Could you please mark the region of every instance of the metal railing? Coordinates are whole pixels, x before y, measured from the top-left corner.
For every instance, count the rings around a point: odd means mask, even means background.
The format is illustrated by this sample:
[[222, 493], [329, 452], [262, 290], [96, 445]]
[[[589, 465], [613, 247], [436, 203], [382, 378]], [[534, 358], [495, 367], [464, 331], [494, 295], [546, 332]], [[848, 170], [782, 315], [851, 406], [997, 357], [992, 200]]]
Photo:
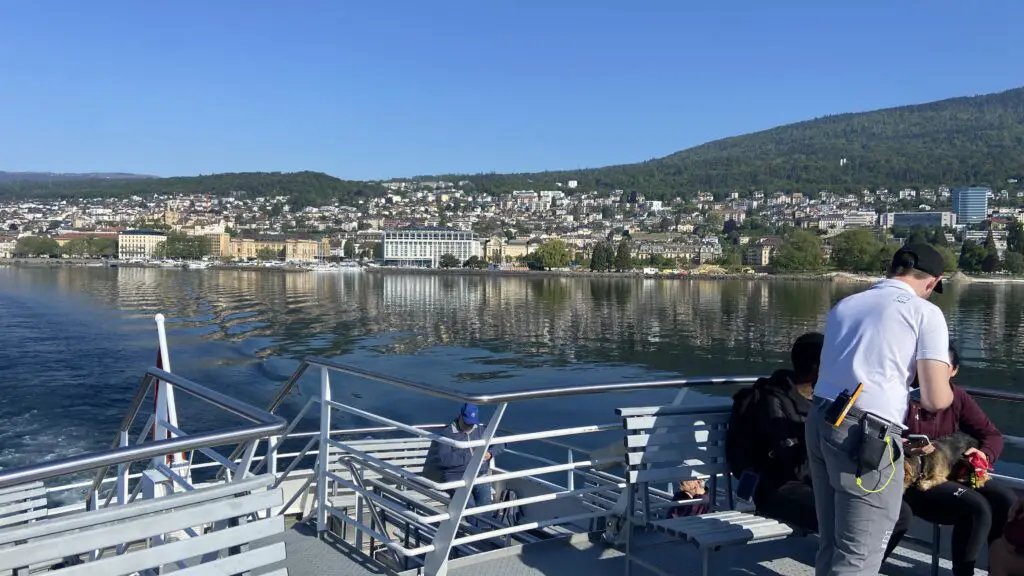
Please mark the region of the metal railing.
[[[563, 463], [524, 451], [506, 448], [506, 454], [532, 462], [530, 467], [515, 470], [499, 469], [496, 473], [479, 477], [468, 472], [462, 479], [444, 482], [433, 480], [368, 454], [349, 442], [334, 438], [338, 431], [292, 433], [291, 438], [311, 437], [300, 457], [317, 455], [315, 469], [303, 489], [316, 485], [314, 499], [318, 531], [327, 530], [329, 517], [380, 541], [389, 552], [405, 558], [424, 557], [423, 566], [427, 574], [444, 574], [449, 549], [526, 531], [579, 521], [609, 513], [607, 509], [521, 525], [471, 531], [462, 521], [513, 506], [568, 499], [584, 501], [586, 494], [608, 498], [610, 492], [621, 491], [624, 480], [599, 469], [606, 461], [590, 459], [587, 450], [561, 441], [561, 437], [587, 435], [621, 429], [621, 422], [516, 433], [498, 427], [508, 405], [522, 401], [588, 395], [656, 390], [676, 390], [727, 385], [749, 385], [759, 376], [723, 376], [669, 379], [638, 382], [623, 382], [474, 393], [398, 378], [319, 357], [305, 357], [271, 404], [271, 411], [280, 405], [311, 366], [320, 369], [320, 395], [306, 404], [320, 403], [320, 430], [330, 430], [331, 410], [380, 424], [380, 429], [403, 432], [411, 437], [483, 454], [490, 446], [534, 441], [561, 448], [566, 457]], [[453, 440], [421, 426], [414, 426], [331, 399], [330, 376], [332, 372], [380, 383], [460, 403], [466, 402], [497, 407], [481, 440]], [[372, 487], [346, 481], [327, 470], [328, 448], [337, 450], [354, 464], [409, 489], [433, 494], [442, 511], [418, 512], [392, 505], [373, 493]], [[339, 484], [384, 516], [434, 527], [429, 543], [412, 546], [404, 545], [328, 504], [328, 486]], [[517, 502], [467, 507], [468, 494], [474, 487], [517, 479], [537, 484], [550, 492], [541, 496], [532, 496]], [[1024, 403], [1024, 393], [969, 388], [975, 397]], [[545, 480], [541, 476], [565, 473], [565, 486]], [[1009, 445], [1024, 445], [1024, 439], [1006, 436]], [[574, 478], [584, 477], [583, 488], [577, 488]], [[467, 469], [474, 471], [480, 462], [471, 461]], [[671, 491], [659, 495], [671, 500]], [[573, 454], [585, 454], [579, 460]]]
[[[590, 459], [586, 451], [561, 442], [561, 438], [613, 432], [621, 428], [620, 422], [520, 432], [499, 428], [508, 405], [528, 400], [651, 390], [670, 390], [755, 382], [757, 376], [686, 378], [500, 391], [481, 394], [448, 389], [387, 375], [317, 357], [304, 358], [270, 405], [271, 412], [280, 406], [310, 367], [319, 368], [319, 394], [308, 401], [283, 435], [272, 440], [263, 466], [288, 439], [311, 438], [277, 479], [279, 484], [298, 468], [300, 460], [316, 455], [313, 473], [299, 488], [300, 493], [311, 489], [314, 506], [308, 518], [316, 518], [317, 532], [331, 531], [330, 518], [357, 532], [357, 546], [362, 534], [379, 543], [396, 561], [416, 559], [428, 574], [444, 574], [450, 550], [527, 535], [523, 534], [590, 521], [607, 514], [605, 509], [587, 504], [586, 497], [604, 495], [613, 501], [626, 485], [623, 480], [594, 468], [618, 463], [621, 458]], [[338, 373], [457, 402], [496, 406], [484, 429], [482, 439], [456, 440], [437, 433], [432, 426], [406, 424], [332, 399], [330, 373]], [[331, 430], [331, 413], [336, 411], [374, 423], [380, 429], [404, 433], [405, 439], [472, 451], [473, 456], [463, 477], [455, 480], [434, 479], [360, 449], [359, 443], [338, 438], [338, 431]], [[494, 467], [491, 474], [477, 476], [484, 454], [491, 446], [519, 444], [530, 442], [545, 443], [567, 455], [563, 463], [525, 451], [506, 448], [508, 457], [529, 463], [517, 469]], [[507, 508], [560, 501], [578, 502], [583, 512], [505, 526], [489, 518]], [[509, 481], [524, 481], [538, 486], [541, 493], [513, 501], [467, 506], [474, 487], [490, 486]], [[381, 482], [425, 496], [429, 502], [419, 511], [381, 495], [381, 490], [391, 490]], [[417, 544], [408, 544], [388, 536], [383, 523], [390, 519], [417, 529]], [[319, 431], [294, 432], [296, 425], [315, 404], [319, 404]], [[355, 497], [357, 513], [353, 515], [331, 504], [338, 487]], [[343, 459], [350, 464], [351, 480], [331, 470], [332, 459]], [[355, 481], [363, 471], [383, 480]], [[565, 486], [543, 477], [564, 474]], [[282, 513], [301, 495], [298, 491], [282, 509]], [[583, 477], [585, 485], [577, 489], [574, 478]], [[367, 521], [362, 516], [368, 512], [372, 515]], [[430, 536], [424, 543], [419, 535]]]
[[[94, 494], [100, 487], [110, 467], [171, 454], [253, 441], [279, 433], [287, 424], [283, 418], [158, 368], [150, 367], [145, 373], [111, 447], [107, 449], [18, 468], [0, 471], [0, 489], [15, 485], [98, 469], [96, 476], [91, 485], [90, 494]], [[253, 423], [234, 428], [182, 436], [125, 446], [122, 440], [137, 416], [145, 398], [157, 380], [169, 383], [177, 391], [181, 391]]]

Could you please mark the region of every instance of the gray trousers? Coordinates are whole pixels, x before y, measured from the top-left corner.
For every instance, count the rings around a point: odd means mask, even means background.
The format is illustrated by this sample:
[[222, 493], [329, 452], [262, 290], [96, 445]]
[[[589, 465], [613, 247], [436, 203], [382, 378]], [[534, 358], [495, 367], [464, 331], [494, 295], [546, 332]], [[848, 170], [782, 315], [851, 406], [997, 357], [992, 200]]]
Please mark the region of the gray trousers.
[[887, 449], [877, 470], [862, 472], [860, 487], [856, 483], [857, 463], [850, 457], [851, 447], [860, 442], [860, 425], [847, 419], [837, 429], [824, 420], [825, 404], [816, 398], [815, 405], [807, 419], [805, 433], [819, 529], [819, 547], [816, 558], [816, 576], [877, 576], [886, 547], [899, 515], [903, 492], [903, 459], [902, 442], [896, 430], [891, 435], [891, 453]]

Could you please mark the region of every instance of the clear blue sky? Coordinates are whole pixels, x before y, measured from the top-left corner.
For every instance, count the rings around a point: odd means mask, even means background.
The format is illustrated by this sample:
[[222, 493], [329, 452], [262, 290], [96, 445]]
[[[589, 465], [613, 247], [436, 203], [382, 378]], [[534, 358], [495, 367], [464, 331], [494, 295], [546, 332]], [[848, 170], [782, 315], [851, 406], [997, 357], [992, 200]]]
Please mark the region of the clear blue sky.
[[250, 0], [176, 0], [168, 3], [131, 0], [0, 0], [0, 169], [42, 171], [129, 171], [167, 176], [228, 171], [319, 170], [344, 178], [366, 179], [455, 172], [520, 171], [590, 167], [650, 159], [710, 140], [818, 116], [1004, 90], [1024, 84], [1019, 26], [1024, 19], [1024, 1], [864, 0], [841, 2], [818, 0], [637, 0], [301, 0], [293, 2]]

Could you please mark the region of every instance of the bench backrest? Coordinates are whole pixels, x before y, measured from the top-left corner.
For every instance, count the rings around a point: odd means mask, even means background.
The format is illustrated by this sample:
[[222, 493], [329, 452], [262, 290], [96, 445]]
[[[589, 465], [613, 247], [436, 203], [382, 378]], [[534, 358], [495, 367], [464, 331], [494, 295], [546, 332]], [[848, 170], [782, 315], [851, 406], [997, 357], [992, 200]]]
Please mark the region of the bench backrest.
[[662, 485], [690, 479], [710, 479], [710, 493], [714, 494], [717, 486], [716, 477], [729, 475], [729, 468], [725, 459], [725, 437], [731, 410], [726, 407], [657, 406], [619, 409], [615, 412], [622, 417], [626, 435], [624, 440], [626, 451], [625, 458], [626, 478], [632, 490], [640, 489], [644, 497], [645, 517], [647, 510], [647, 484], [654, 483]]
[[42, 482], [29, 483], [0, 489], [0, 528], [5, 528], [22, 524], [45, 517], [47, 513], [47, 504], [45, 488]]
[[[425, 438], [405, 438], [403, 439], [391, 439], [348, 441], [345, 444], [392, 465], [400, 467], [414, 473], [422, 472], [426, 457], [431, 441]], [[351, 476], [348, 467], [341, 463], [340, 459], [346, 452], [334, 446], [330, 446], [328, 452], [329, 470], [347, 479]], [[366, 470], [363, 478], [378, 478], [378, 474]]]
[[[268, 490], [275, 480], [271, 474], [159, 498], [139, 501], [123, 506], [113, 506], [97, 511], [82, 512], [59, 518], [42, 520], [23, 526], [0, 531], [0, 571], [53, 564], [63, 559], [99, 551], [98, 559], [75, 565], [69, 565], [50, 571], [63, 576], [112, 576], [133, 574], [152, 568], [177, 564], [179, 574], [197, 576], [240, 573], [278, 563], [285, 559], [284, 542], [247, 549], [251, 544], [284, 532], [284, 517], [277, 516], [249, 522], [251, 514], [282, 505], [281, 489]], [[118, 555], [117, 548], [143, 542], [157, 543], [164, 535], [198, 527], [193, 536]], [[214, 528], [208, 532], [201, 528], [208, 525]]]

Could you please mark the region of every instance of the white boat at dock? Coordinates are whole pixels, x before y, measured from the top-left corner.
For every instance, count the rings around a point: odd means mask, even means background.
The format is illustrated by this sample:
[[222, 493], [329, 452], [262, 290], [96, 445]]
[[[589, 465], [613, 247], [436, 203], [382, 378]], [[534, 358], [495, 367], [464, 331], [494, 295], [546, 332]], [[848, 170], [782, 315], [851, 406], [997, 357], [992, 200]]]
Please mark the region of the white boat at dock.
[[[734, 498], [722, 447], [730, 400], [688, 392], [697, 387], [750, 384], [752, 376], [676, 379], [467, 393], [394, 377], [322, 358], [306, 357], [264, 410], [157, 367], [148, 369], [108, 449], [0, 470], [0, 570], [19, 575], [48, 569], [57, 573], [110, 575], [180, 571], [184, 574], [347, 575], [620, 575], [634, 564], [672, 574], [812, 574], [816, 536], [801, 536], [785, 525], [751, 515], [751, 508]], [[482, 440], [459, 442], [436, 434], [451, 414], [435, 414], [434, 422], [407, 422], [354, 405], [344, 386], [353, 379], [369, 379], [380, 385], [451, 401], [453, 411], [464, 401], [482, 406], [487, 413]], [[505, 415], [539, 401], [572, 403], [575, 397], [608, 395], [619, 408], [597, 422], [541, 422], [526, 430], [507, 428]], [[663, 521], [663, 511], [673, 504], [669, 477], [681, 470], [708, 478], [717, 527], [694, 532], [703, 516]], [[950, 564], [930, 545], [938, 531], [920, 522], [882, 569], [888, 575], [928, 574]], [[427, 449], [433, 441], [475, 450], [465, 475], [454, 482], [438, 482], [422, 475]], [[174, 395], [202, 401], [231, 415], [220, 430], [191, 431], [189, 413], [175, 411]], [[495, 496], [515, 492], [516, 499], [467, 508], [473, 485], [491, 485]], [[638, 404], [636, 392], [679, 389], [673, 404], [653, 407]], [[286, 401], [293, 401], [300, 382], [310, 392], [291, 422], [276, 414]], [[488, 445], [506, 446], [489, 475], [475, 475]], [[1020, 402], [1024, 395], [972, 389], [977, 396]], [[995, 473], [993, 480], [1020, 490], [1024, 480]], [[600, 455], [609, 442], [626, 445], [621, 454]], [[335, 421], [365, 421], [364, 427], [337, 428]], [[521, 510], [522, 517], [510, 522], [507, 510]], [[1006, 437], [1008, 444], [1021, 446], [1020, 438]], [[165, 345], [162, 364], [170, 366]]]

